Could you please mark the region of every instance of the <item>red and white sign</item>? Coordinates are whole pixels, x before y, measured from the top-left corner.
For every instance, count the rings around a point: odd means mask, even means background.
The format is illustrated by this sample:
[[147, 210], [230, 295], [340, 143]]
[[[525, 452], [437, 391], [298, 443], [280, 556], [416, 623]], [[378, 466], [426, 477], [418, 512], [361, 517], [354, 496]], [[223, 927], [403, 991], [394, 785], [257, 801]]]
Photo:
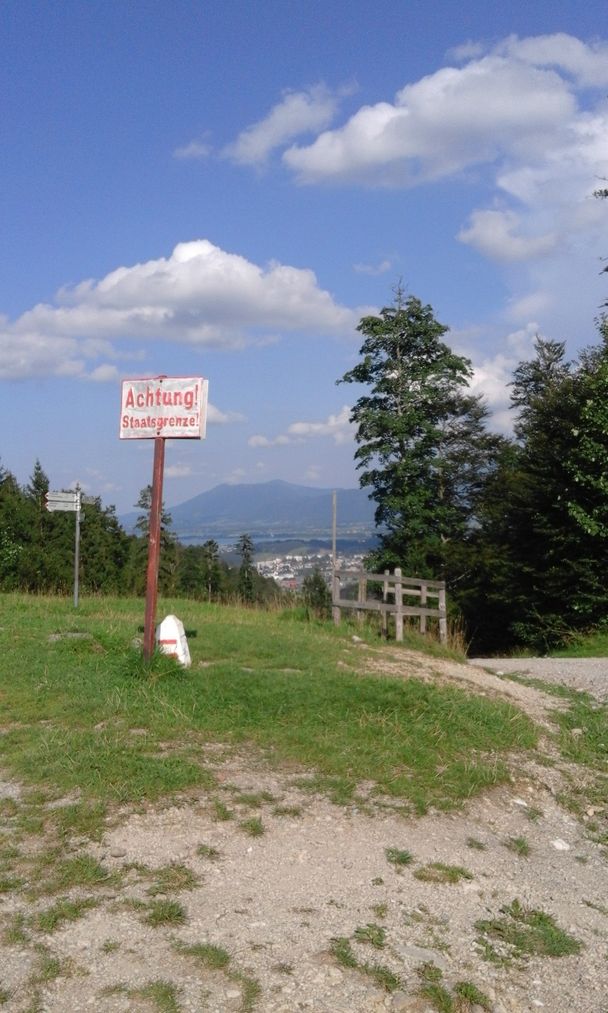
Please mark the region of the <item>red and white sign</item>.
[[158, 437], [204, 439], [206, 432], [208, 381], [200, 377], [155, 377], [157, 378], [122, 380], [120, 427], [120, 439], [149, 439]]

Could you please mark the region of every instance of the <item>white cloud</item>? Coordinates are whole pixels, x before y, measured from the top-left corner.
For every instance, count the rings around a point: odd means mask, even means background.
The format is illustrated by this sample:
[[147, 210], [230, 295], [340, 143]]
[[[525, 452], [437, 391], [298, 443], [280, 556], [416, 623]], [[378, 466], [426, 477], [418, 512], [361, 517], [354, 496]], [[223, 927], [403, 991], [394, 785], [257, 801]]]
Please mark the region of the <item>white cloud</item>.
[[529, 322], [526, 326], [508, 334], [502, 340], [500, 350], [493, 356], [484, 358], [479, 364], [473, 366], [473, 375], [470, 385], [471, 392], [485, 396], [492, 415], [493, 427], [506, 431], [512, 429], [513, 417], [509, 409], [510, 401], [510, 387], [515, 369], [521, 360], [529, 359], [533, 354], [534, 339], [540, 330], [535, 322]]
[[187, 464], [181, 464], [177, 463], [166, 466], [164, 470], [165, 476], [169, 478], [182, 478], [189, 477], [193, 474], [191, 466]]
[[[272, 262], [263, 268], [204, 239], [178, 244], [170, 256], [116, 269], [98, 281], [90, 279], [59, 291], [53, 304], [38, 304], [13, 322], [0, 321], [0, 377], [14, 378], [39, 375], [87, 376], [86, 361], [121, 356], [117, 344], [125, 340], [166, 340], [199, 347], [236, 348], [266, 340], [268, 333], [304, 333], [352, 335], [363, 310], [352, 310], [335, 302], [329, 292], [321, 288], [313, 271]], [[94, 379], [103, 379], [103, 371]], [[95, 363], [94, 370], [104, 364]]]
[[209, 156], [212, 150], [211, 145], [203, 141], [198, 140], [194, 140], [189, 143], [174, 150], [173, 155], [177, 160], [204, 160]]
[[353, 265], [354, 272], [374, 277], [382, 275], [390, 270], [392, 266], [392, 261], [389, 259], [384, 259], [377, 264], [372, 264], [358, 263]]
[[521, 216], [512, 211], [490, 210], [477, 210], [472, 213], [468, 227], [462, 229], [458, 236], [461, 241], [475, 248], [486, 256], [499, 261], [510, 262], [525, 260], [551, 253], [559, 244], [559, 237], [555, 232], [540, 236], [526, 236], [520, 233], [522, 222]]
[[281, 101], [272, 108], [266, 117], [243, 130], [234, 142], [224, 149], [223, 154], [238, 164], [263, 165], [272, 151], [304, 133], [319, 131], [328, 126], [335, 116], [341, 94], [331, 92], [325, 85], [319, 84], [306, 91], [286, 91]]
[[109, 382], [117, 380], [119, 376], [118, 370], [115, 365], [107, 364], [102, 364], [94, 369], [87, 375], [86, 379], [96, 382]]
[[577, 109], [570, 83], [553, 70], [536, 67], [514, 57], [493, 53], [471, 61], [461, 68], [447, 67], [399, 90], [393, 103], [385, 102], [360, 108], [343, 127], [322, 133], [310, 146], [291, 146], [283, 155], [285, 163], [304, 182], [317, 182], [330, 179], [347, 182], [357, 181], [371, 185], [411, 185], [456, 174], [471, 166], [493, 162], [506, 156], [541, 155], [549, 142], [567, 128]]
[[251, 447], [266, 448], [304, 442], [316, 438], [332, 438], [336, 444], [342, 444], [352, 439], [353, 427], [350, 422], [351, 408], [346, 405], [336, 414], [330, 414], [325, 421], [297, 421], [290, 424], [285, 432], [273, 438], [269, 438], [263, 435], [255, 435], [249, 438], [248, 443]]
[[221, 425], [244, 421], [245, 417], [241, 413], [232, 411], [224, 412], [220, 410], [210, 403], [209, 402], [207, 412], [207, 419], [210, 424], [217, 424]]
[[512, 35], [497, 46], [498, 51], [534, 66], [543, 67], [556, 67], [573, 76], [580, 85], [585, 86], [600, 87], [608, 85], [608, 44], [598, 40], [587, 43], [565, 33], [557, 33], [550, 35], [546, 35], [521, 39]]

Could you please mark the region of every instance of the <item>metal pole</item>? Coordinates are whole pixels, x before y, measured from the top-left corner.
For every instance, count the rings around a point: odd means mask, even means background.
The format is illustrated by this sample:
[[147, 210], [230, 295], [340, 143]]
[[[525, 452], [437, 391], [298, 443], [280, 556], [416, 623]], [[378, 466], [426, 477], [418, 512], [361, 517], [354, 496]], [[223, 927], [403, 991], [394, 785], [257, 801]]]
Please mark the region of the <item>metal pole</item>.
[[154, 650], [155, 630], [155, 619], [157, 596], [160, 549], [160, 541], [165, 443], [165, 437], [156, 437], [154, 443], [153, 479], [149, 521], [149, 540], [146, 589], [146, 599], [143, 654], [146, 662], [150, 662]]
[[337, 492], [334, 490], [332, 494], [332, 569], [335, 571], [337, 563]]
[[78, 486], [76, 489], [76, 510], [75, 515], [76, 519], [75, 530], [74, 576], [74, 607], [77, 608], [79, 601], [79, 563], [80, 547], [81, 495], [81, 491]]

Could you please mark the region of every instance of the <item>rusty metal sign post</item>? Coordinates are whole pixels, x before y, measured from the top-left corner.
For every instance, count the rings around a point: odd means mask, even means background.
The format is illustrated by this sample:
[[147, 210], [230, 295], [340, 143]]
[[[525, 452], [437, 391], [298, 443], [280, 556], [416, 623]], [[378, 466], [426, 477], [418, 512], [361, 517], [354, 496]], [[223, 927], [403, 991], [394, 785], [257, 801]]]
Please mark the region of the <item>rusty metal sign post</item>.
[[157, 602], [165, 448], [165, 439], [204, 439], [206, 432], [208, 381], [200, 377], [174, 377], [161, 376], [153, 378], [122, 381], [120, 428], [120, 439], [154, 439], [153, 479], [150, 512], [143, 655], [146, 663], [152, 659], [155, 641], [155, 618]]

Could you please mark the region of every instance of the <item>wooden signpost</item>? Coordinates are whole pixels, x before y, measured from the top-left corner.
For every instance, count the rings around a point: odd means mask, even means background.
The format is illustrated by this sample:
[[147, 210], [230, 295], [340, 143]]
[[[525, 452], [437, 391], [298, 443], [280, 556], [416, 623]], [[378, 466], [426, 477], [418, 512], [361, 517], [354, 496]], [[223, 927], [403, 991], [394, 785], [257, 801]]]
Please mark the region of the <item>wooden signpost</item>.
[[150, 513], [143, 654], [145, 660], [150, 662], [154, 649], [156, 604], [157, 598], [165, 449], [165, 439], [204, 439], [206, 432], [208, 381], [200, 377], [175, 377], [160, 376], [153, 378], [126, 380], [122, 381], [120, 428], [120, 439], [154, 439], [153, 477]]

